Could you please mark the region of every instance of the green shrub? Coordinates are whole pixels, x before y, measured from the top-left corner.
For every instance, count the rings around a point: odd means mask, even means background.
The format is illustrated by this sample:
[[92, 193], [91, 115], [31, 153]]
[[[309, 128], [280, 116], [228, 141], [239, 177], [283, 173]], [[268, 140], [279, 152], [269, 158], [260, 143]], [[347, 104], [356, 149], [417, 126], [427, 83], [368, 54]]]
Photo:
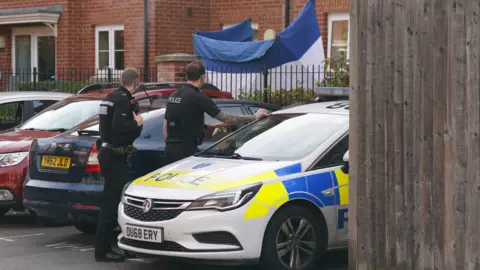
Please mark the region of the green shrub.
[[242, 89], [238, 89], [240, 93], [238, 97], [239, 99], [256, 101], [265, 102], [278, 105], [283, 106], [294, 104], [299, 104], [307, 102], [312, 101], [314, 96], [313, 93], [313, 89], [297, 88], [290, 90], [281, 89], [273, 91], [271, 91], [269, 87], [263, 91], [259, 90], [256, 90], [252, 92], [246, 92]]
[[317, 82], [317, 86], [322, 87], [349, 87], [349, 62], [346, 58], [346, 56], [343, 51], [338, 59], [326, 59], [324, 63], [324, 78], [321, 82]]
[[62, 92], [75, 93], [90, 83], [86, 82], [76, 82], [68, 81], [56, 80], [54, 81], [41, 81], [36, 83], [36, 86], [33, 82], [23, 83], [19, 83], [17, 86], [18, 91], [57, 91]]

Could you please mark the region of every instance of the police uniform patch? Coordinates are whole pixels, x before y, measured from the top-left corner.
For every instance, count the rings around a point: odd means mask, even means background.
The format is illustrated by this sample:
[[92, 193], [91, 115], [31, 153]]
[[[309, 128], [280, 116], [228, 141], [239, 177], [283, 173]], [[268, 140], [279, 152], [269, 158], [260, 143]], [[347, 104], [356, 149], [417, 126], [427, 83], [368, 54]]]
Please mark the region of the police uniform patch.
[[108, 107], [106, 106], [100, 105], [99, 108], [99, 114], [102, 115], [107, 115]]

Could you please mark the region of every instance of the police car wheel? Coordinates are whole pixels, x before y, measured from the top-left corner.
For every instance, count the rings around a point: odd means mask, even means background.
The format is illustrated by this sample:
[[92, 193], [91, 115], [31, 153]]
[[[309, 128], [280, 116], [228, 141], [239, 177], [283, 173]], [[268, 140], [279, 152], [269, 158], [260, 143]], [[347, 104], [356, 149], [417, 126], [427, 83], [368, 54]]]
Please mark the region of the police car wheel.
[[262, 257], [261, 259], [262, 269], [283, 270], [300, 269], [305, 270], [316, 269], [316, 265], [321, 255], [325, 248], [324, 224], [318, 214], [304, 207], [295, 205], [291, 205], [282, 209], [273, 216], [266, 230], [263, 244]]
[[82, 223], [75, 223], [74, 226], [77, 230], [83, 233], [88, 234], [95, 234], [96, 230], [96, 224], [94, 223], [80, 222]]

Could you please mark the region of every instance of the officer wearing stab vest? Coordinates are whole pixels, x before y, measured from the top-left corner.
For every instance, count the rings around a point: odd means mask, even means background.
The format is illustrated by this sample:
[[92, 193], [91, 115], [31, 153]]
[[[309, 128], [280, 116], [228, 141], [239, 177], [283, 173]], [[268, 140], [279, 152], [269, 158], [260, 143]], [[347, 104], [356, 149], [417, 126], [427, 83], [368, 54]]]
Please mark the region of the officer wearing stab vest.
[[125, 257], [121, 254], [114, 252], [111, 248], [111, 244], [115, 239], [114, 230], [117, 225], [117, 208], [120, 201], [123, 187], [129, 181], [128, 174], [128, 169], [127, 156], [134, 151], [133, 144], [134, 140], [139, 136], [142, 130], [143, 122], [142, 116], [136, 114], [135, 109], [132, 103], [133, 98], [132, 95], [139, 83], [140, 74], [135, 68], [126, 68], [121, 75], [121, 86], [114, 92], [106, 97], [100, 104], [99, 119], [100, 140], [96, 143], [99, 150], [99, 155], [98, 157], [102, 175], [105, 180], [103, 195], [103, 199], [98, 219], [98, 223], [96, 232], [95, 255], [96, 261], [124, 261]]
[[163, 163], [166, 165], [190, 156], [198, 152], [198, 145], [202, 144], [204, 136], [204, 114], [206, 113], [219, 121], [231, 124], [241, 123], [245, 123], [260, 119], [268, 114], [265, 109], [259, 109], [255, 115], [231, 115], [220, 110], [213, 101], [200, 90], [205, 81], [206, 69], [201, 61], [196, 61], [189, 64], [186, 68], [187, 83], [168, 98], [163, 128], [166, 144]]

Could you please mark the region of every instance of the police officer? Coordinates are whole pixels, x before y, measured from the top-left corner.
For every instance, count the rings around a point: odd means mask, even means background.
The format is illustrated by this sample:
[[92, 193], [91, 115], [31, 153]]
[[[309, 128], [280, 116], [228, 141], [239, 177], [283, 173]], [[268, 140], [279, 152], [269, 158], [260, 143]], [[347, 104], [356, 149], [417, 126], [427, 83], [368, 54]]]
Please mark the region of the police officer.
[[111, 250], [111, 242], [115, 239], [114, 230], [117, 225], [117, 208], [120, 200], [122, 190], [125, 184], [129, 181], [128, 176], [128, 172], [127, 155], [134, 151], [133, 142], [141, 133], [143, 122], [143, 118], [135, 113], [135, 109], [131, 102], [133, 98], [132, 95], [139, 83], [139, 72], [133, 68], [126, 68], [121, 75], [121, 87], [114, 92], [110, 94], [101, 102], [99, 114], [100, 120], [99, 126], [100, 134], [100, 140], [96, 143], [100, 150], [98, 157], [102, 175], [105, 180], [103, 195], [103, 200], [101, 206], [96, 233], [95, 256], [96, 261], [124, 261], [126, 257]]
[[164, 122], [164, 135], [166, 143], [163, 163], [166, 165], [190, 156], [198, 152], [198, 146], [203, 142], [204, 132], [204, 113], [225, 123], [245, 123], [260, 119], [268, 114], [266, 110], [262, 109], [258, 110], [255, 115], [231, 115], [221, 111], [211, 99], [203, 93], [200, 89], [205, 81], [206, 69], [201, 61], [196, 61], [189, 64], [186, 68], [187, 83], [169, 97], [167, 104]]

